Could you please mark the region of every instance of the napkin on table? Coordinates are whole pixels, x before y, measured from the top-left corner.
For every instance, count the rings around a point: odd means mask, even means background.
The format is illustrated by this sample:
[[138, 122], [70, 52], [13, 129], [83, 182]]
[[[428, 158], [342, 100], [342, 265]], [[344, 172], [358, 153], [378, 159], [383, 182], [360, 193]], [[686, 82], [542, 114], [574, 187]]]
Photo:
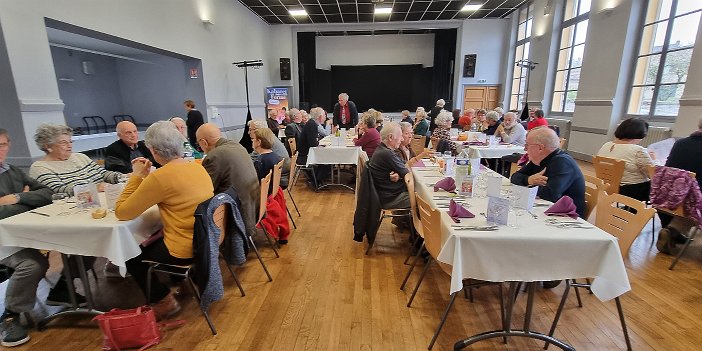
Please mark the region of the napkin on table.
[[448, 214], [453, 218], [473, 218], [476, 216], [470, 212], [470, 211], [466, 209], [461, 205], [457, 203], [452, 199], [450, 201]]
[[456, 187], [454, 178], [449, 177], [447, 177], [443, 179], [434, 184], [434, 191], [436, 192], [440, 190], [438, 189], [442, 189], [446, 191], [451, 192], [455, 191]]
[[419, 161], [416, 161], [412, 167], [416, 167], [421, 168], [426, 167], [423, 161], [421, 160], [417, 160]]
[[546, 215], [555, 216], [567, 216], [576, 219], [579, 217], [576, 211], [576, 207], [572, 199], [568, 196], [564, 195], [555, 203], [544, 212]]

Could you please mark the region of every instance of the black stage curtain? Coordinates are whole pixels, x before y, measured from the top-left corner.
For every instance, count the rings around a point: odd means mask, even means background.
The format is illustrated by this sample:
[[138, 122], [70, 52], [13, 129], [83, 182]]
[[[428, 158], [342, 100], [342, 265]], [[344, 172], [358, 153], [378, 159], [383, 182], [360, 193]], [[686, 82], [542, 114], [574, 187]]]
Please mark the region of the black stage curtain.
[[439, 29], [435, 30], [433, 82], [431, 91], [432, 101], [426, 105], [429, 109], [435, 106], [435, 102], [439, 99], [444, 99], [448, 104], [443, 108], [450, 111], [453, 107], [450, 102], [453, 96], [453, 81], [454, 77], [453, 70], [456, 51], [457, 30], [455, 29]]
[[337, 98], [338, 93], [335, 94], [332, 90], [332, 74], [330, 70], [316, 69], [315, 72], [315, 84], [312, 88], [311, 95], [311, 107], [321, 107], [327, 111], [331, 111]]
[[309, 103], [312, 97], [315, 84], [316, 52], [315, 32], [300, 32], [297, 34], [298, 56], [298, 66], [299, 88], [299, 103], [305, 102]]

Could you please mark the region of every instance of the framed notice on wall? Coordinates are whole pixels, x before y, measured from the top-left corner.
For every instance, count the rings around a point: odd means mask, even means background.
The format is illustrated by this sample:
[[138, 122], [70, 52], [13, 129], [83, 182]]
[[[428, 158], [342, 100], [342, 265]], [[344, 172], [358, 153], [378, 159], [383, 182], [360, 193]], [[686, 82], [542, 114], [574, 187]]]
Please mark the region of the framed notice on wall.
[[467, 78], [469, 77], [471, 78], [475, 76], [475, 68], [476, 64], [477, 54], [468, 54], [464, 56], [463, 75], [463, 77]]
[[285, 114], [289, 106], [288, 98], [289, 94], [289, 87], [268, 87], [265, 89], [266, 93], [265, 95], [266, 99], [266, 110], [276, 110], [278, 117], [277, 119], [279, 123], [285, 118]]

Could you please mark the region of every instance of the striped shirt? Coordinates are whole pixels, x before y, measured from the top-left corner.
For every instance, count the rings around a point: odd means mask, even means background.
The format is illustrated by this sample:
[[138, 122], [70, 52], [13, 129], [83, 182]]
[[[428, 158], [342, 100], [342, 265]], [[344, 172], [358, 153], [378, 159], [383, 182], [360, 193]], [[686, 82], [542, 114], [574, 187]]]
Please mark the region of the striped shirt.
[[114, 184], [118, 182], [121, 173], [106, 170], [85, 155], [80, 153], [72, 153], [67, 160], [61, 161], [37, 161], [32, 164], [29, 173], [31, 177], [50, 188], [55, 192], [66, 193], [73, 194], [73, 188], [77, 185], [105, 182]]

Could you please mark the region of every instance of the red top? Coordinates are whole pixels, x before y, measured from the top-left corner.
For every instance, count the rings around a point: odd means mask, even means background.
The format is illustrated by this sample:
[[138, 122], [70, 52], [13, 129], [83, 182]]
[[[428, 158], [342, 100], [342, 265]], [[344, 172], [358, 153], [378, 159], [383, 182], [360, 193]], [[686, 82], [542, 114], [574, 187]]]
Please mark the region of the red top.
[[528, 122], [527, 129], [530, 130], [537, 127], [542, 126], [548, 126], [548, 122], [545, 118], [541, 117], [537, 117], [539, 118], [534, 118], [533, 120]]
[[361, 137], [360, 139], [354, 141], [355, 146], [361, 146], [362, 150], [366, 152], [369, 158], [371, 157], [375, 150], [379, 145], [381, 141], [381, 137], [379, 133], [376, 128], [369, 128]]
[[470, 116], [466, 115], [463, 115], [459, 118], [458, 123], [461, 127], [471, 126], [472, 121]]

